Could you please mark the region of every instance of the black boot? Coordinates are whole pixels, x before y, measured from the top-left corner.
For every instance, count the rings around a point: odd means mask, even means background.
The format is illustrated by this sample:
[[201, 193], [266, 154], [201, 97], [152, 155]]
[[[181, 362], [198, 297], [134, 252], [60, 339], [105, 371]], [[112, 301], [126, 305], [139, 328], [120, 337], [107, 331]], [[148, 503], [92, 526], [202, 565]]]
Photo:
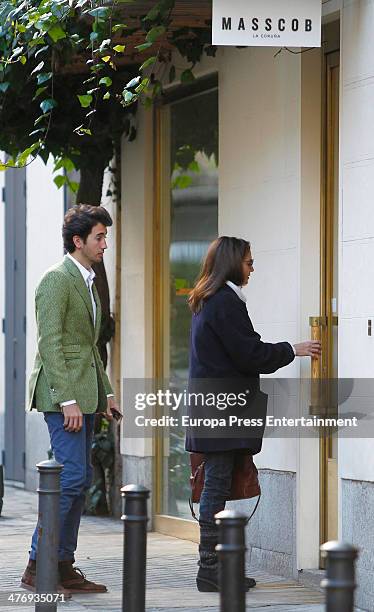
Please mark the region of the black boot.
[[[219, 592], [218, 563], [218, 557], [215, 548], [218, 542], [218, 529], [216, 525], [210, 524], [200, 524], [200, 542], [199, 551], [200, 559], [198, 563], [199, 567], [196, 581], [199, 592]], [[253, 578], [245, 577], [245, 590], [247, 591], [255, 586], [256, 582]]]

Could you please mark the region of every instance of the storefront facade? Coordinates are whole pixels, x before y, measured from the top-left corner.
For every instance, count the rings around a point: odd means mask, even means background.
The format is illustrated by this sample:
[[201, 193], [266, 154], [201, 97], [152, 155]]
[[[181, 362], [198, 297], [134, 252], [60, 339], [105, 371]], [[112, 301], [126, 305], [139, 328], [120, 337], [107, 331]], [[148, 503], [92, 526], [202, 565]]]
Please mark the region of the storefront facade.
[[[138, 138], [133, 142], [123, 142], [122, 155], [122, 378], [169, 379], [176, 389], [185, 383], [188, 366], [189, 312], [185, 301], [207, 245], [216, 235], [238, 235], [251, 241], [256, 270], [246, 291], [248, 308], [255, 327], [267, 341], [287, 340], [295, 342], [312, 337], [311, 322], [323, 340], [324, 354], [320, 370], [312, 375], [324, 377], [371, 377], [373, 348], [367, 324], [372, 312], [369, 272], [373, 259], [374, 216], [371, 210], [374, 116], [374, 64], [370, 38], [374, 25], [374, 2], [370, 0], [347, 0], [341, 3], [330, 0], [324, 3], [322, 48], [298, 54], [274, 48], [219, 48], [216, 58], [207, 58], [194, 70], [198, 78], [192, 85], [167, 89], [165, 99], [154, 111], [138, 110]], [[320, 568], [319, 544], [340, 537], [363, 548], [357, 568], [360, 585], [357, 605], [371, 610], [374, 596], [368, 573], [374, 554], [369, 517], [374, 495], [374, 469], [370, 440], [338, 440], [332, 436], [326, 439], [310, 438], [266, 439], [256, 462], [260, 470], [263, 499], [248, 531], [252, 562], [275, 573], [296, 577], [300, 570]], [[121, 448], [124, 456], [124, 481], [146, 483], [152, 491], [153, 528], [183, 537], [198, 538], [196, 523], [190, 521], [188, 506], [188, 457], [183, 451], [183, 431], [172, 431], [163, 439], [129, 439], [124, 429]], [[276, 375], [288, 378], [310, 378], [310, 360], [297, 360]], [[247, 501], [236, 505], [247, 511]]]

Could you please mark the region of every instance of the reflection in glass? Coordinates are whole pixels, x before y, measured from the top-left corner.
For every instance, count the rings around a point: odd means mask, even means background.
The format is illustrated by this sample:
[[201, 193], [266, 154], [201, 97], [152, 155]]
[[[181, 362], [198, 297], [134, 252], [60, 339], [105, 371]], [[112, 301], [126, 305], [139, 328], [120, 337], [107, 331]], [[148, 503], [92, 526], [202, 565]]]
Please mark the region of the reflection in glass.
[[[188, 295], [199, 273], [202, 259], [210, 242], [218, 236], [218, 92], [214, 90], [173, 104], [170, 108], [170, 132], [171, 192], [170, 211], [171, 215], [169, 261], [170, 279], [170, 359], [169, 370], [172, 390], [182, 390], [186, 388], [188, 377], [188, 361], [191, 314], [187, 303]], [[185, 518], [191, 518], [188, 504], [189, 492], [189, 458], [184, 449], [184, 430], [174, 428], [170, 431], [168, 452], [165, 458], [164, 486], [167, 490], [164, 513]]]

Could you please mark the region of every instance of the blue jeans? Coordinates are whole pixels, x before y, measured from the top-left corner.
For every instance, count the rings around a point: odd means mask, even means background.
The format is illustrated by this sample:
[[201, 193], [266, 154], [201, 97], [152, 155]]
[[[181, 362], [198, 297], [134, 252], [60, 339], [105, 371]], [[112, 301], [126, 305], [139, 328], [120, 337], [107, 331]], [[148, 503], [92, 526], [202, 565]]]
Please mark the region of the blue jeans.
[[200, 501], [199, 521], [201, 526], [215, 525], [214, 515], [224, 509], [226, 502], [230, 496], [231, 489], [232, 475], [234, 462], [237, 451], [229, 451], [213, 453], [207, 453], [205, 456], [206, 461], [204, 466], [205, 472], [204, 485]]
[[[63, 428], [64, 418], [63, 413], [47, 412], [44, 417], [48, 427], [52, 448], [56, 460], [64, 466], [61, 475], [60, 520], [59, 561], [70, 560], [74, 562], [74, 554], [76, 550], [79, 526], [85, 500], [85, 492], [89, 489], [92, 479], [91, 451], [95, 414], [83, 415], [82, 429], [78, 432], [68, 432]], [[36, 559], [37, 549], [38, 527], [37, 525], [32, 538], [30, 559]]]

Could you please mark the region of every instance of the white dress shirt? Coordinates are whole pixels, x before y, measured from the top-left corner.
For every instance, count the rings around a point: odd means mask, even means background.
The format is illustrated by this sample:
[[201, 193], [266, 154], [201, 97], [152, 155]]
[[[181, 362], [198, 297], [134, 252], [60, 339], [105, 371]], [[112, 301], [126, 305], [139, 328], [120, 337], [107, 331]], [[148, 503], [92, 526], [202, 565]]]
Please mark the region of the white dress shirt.
[[226, 283], [238, 296], [242, 301], [246, 303], [247, 299], [240, 286], [238, 286], [232, 282], [230, 281], [226, 281]]
[[[93, 290], [92, 288], [94, 279], [96, 275], [92, 268], [88, 269], [86, 268], [69, 253], [67, 253], [67, 257], [75, 264], [81, 273], [90, 295], [92, 303], [94, 326], [96, 322], [96, 303], [93, 294]], [[76, 403], [76, 400], [69, 400], [60, 404], [61, 407], [67, 406]], [[107, 397], [113, 397], [113, 394], [108, 394]]]
[[89, 292], [91, 298], [92, 308], [93, 308], [94, 326], [96, 322], [96, 303], [93, 294], [93, 290], [92, 288], [94, 279], [96, 275], [92, 268], [88, 269], [86, 268], [69, 253], [68, 252], [67, 256], [78, 268], [82, 275]]

